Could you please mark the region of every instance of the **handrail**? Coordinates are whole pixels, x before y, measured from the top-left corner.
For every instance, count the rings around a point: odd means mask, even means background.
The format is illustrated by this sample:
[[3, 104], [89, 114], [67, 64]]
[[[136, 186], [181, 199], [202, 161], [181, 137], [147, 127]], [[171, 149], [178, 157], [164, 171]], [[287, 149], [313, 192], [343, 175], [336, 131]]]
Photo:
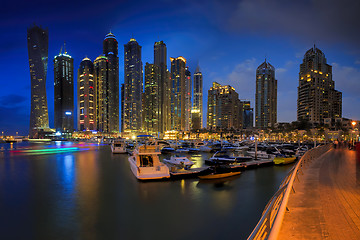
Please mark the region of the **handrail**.
[[300, 167], [313, 159], [318, 157], [329, 150], [332, 145], [328, 144], [329, 145], [320, 146], [307, 151], [285, 177], [280, 186], [278, 191], [275, 193], [266, 206], [259, 221], [248, 238], [248, 240], [252, 240], [263, 239], [273, 240], [277, 239], [283, 220], [291, 190], [293, 187], [293, 183], [298, 173]]

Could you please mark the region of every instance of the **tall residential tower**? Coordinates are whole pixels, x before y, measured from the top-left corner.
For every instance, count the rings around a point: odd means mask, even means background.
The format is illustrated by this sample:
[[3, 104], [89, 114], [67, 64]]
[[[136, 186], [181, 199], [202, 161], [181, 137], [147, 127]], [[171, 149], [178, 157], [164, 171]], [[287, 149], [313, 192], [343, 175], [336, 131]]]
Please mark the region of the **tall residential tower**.
[[185, 117], [186, 107], [186, 86], [185, 73], [186, 59], [182, 57], [176, 58], [170, 58], [171, 62], [171, 95], [170, 93], [171, 99], [171, 130], [181, 131], [185, 131], [185, 127], [186, 121]]
[[78, 114], [77, 112], [78, 120], [78, 131], [83, 131], [96, 130], [96, 115], [95, 117], [96, 109], [96, 92], [94, 88], [95, 87], [94, 80], [94, 66], [92, 62], [89, 58], [84, 58], [80, 64], [78, 71], [78, 78], [77, 82], [78, 94]]
[[142, 48], [134, 38], [131, 38], [129, 42], [124, 45], [124, 118], [123, 123], [124, 127], [123, 132], [130, 132], [134, 131], [137, 132], [141, 131], [142, 125], [142, 103], [143, 81], [143, 74], [141, 56], [141, 48]]
[[198, 130], [202, 128], [203, 128], [203, 77], [198, 65], [194, 74], [193, 81], [193, 97], [192, 118], [192, 129], [194, 130]]
[[301, 120], [309, 121], [313, 123], [323, 123], [324, 118], [340, 118], [342, 115], [342, 93], [336, 90], [335, 89], [335, 83], [332, 78], [332, 66], [327, 63], [324, 53], [319, 49], [314, 46], [305, 53], [302, 64], [300, 65], [298, 95], [297, 112], [297, 117], [298, 121], [303, 121]]
[[275, 68], [269, 63], [265, 60], [256, 70], [256, 83], [255, 106], [255, 127], [262, 129], [273, 127], [277, 121], [277, 81], [275, 78]]
[[38, 138], [38, 130], [49, 128], [48, 108], [47, 104], [46, 87], [46, 80], [48, 60], [48, 30], [43, 29], [35, 25], [27, 30], [27, 35], [28, 51], [30, 72], [31, 82], [31, 104], [30, 121], [29, 138]]
[[106, 131], [110, 133], [114, 133], [119, 132], [119, 66], [118, 47], [118, 43], [114, 35], [110, 31], [110, 33], [106, 35], [103, 44], [103, 55], [107, 58], [108, 62], [108, 67], [106, 87], [106, 92], [104, 92], [104, 97], [106, 98], [107, 106], [107, 115], [105, 120], [107, 121], [107, 127]]
[[54, 60], [54, 126], [56, 130], [65, 133], [70, 133], [74, 131], [74, 75], [73, 59], [67, 52], [64, 43], [64, 53], [61, 48], [59, 55], [55, 56], [53, 62]]

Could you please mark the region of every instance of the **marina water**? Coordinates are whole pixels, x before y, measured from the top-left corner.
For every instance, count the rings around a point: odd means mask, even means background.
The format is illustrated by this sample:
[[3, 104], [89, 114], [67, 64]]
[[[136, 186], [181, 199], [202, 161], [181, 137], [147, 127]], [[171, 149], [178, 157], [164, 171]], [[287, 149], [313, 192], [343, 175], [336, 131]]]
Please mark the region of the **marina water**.
[[[0, 144], [0, 227], [1, 239], [234, 239], [246, 239], [257, 223], [265, 206], [277, 189], [291, 166], [267, 166], [243, 171], [239, 176], [215, 180], [201, 180], [195, 178], [145, 182], [138, 181], [131, 172], [127, 154], [112, 154], [109, 145], [77, 142], [60, 142], [34, 143], [24, 142], [12, 144]], [[196, 167], [204, 166], [204, 160], [211, 157], [212, 153], [197, 153], [193, 155], [185, 154], [194, 162]], [[170, 156], [162, 154], [161, 158]]]

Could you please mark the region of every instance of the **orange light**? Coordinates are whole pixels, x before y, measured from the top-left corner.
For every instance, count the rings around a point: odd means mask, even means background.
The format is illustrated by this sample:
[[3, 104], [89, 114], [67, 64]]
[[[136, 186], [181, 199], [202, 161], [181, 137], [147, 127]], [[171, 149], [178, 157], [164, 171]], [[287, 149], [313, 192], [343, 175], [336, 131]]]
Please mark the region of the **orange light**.
[[354, 126], [356, 125], [356, 122], [354, 121], [353, 120], [351, 124], [353, 125], [351, 126]]

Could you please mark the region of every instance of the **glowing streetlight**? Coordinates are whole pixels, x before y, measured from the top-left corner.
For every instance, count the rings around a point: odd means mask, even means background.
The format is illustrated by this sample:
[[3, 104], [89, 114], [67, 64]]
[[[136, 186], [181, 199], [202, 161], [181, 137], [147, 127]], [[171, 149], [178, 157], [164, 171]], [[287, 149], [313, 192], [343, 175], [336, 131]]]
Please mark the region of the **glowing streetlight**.
[[357, 122], [353, 121], [351, 123], [353, 127], [357, 124], [355, 123]]

